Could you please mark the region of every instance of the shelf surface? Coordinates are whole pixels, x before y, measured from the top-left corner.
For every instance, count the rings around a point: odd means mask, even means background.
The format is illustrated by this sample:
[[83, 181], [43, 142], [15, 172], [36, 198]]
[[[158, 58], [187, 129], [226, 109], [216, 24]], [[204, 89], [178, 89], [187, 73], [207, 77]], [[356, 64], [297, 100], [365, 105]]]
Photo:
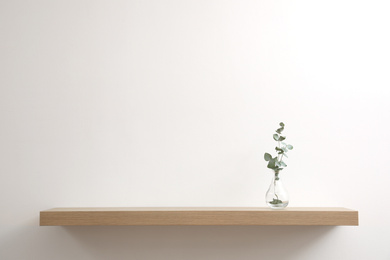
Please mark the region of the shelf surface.
[[344, 208], [329, 208], [319, 207], [297, 208], [288, 208], [281, 210], [273, 210], [268, 208], [252, 207], [198, 207], [170, 208], [136, 207], [131, 208], [56, 208], [40, 212], [40, 226], [77, 226], [146, 225], [324, 225], [335, 226], [339, 225], [358, 226], [358, 211]]

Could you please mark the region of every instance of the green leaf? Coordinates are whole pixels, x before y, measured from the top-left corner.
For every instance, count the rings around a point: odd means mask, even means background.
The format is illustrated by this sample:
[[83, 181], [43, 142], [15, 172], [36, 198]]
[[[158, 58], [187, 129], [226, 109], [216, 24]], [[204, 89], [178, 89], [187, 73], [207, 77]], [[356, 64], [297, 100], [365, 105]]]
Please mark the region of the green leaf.
[[279, 148], [280, 147], [275, 147], [275, 150], [278, 152], [282, 152], [283, 153], [284, 152], [283, 149]]
[[279, 125], [282, 127], [284, 127], [286, 125], [282, 122], [281, 121]]
[[283, 154], [287, 159], [288, 157], [286, 153]]
[[282, 145], [286, 146], [288, 145], [284, 142], [282, 142], [281, 141]]
[[279, 128], [275, 131], [279, 134], [281, 134], [281, 132], [285, 129], [283, 128]]
[[274, 134], [273, 137], [275, 141], [278, 141], [279, 139], [279, 135], [278, 134]]
[[273, 158], [272, 157], [269, 153], [265, 153], [264, 156], [265, 161], [269, 161]]
[[281, 166], [286, 167], [287, 165], [282, 161], [280, 162]]
[[290, 150], [294, 149], [293, 148], [293, 146], [291, 145], [287, 145], [287, 148]]
[[271, 159], [268, 164], [267, 167], [267, 168], [274, 169], [276, 168], [275, 164], [275, 160], [273, 159]]
[[281, 135], [277, 141], [282, 141], [286, 139], [286, 137], [282, 136]]
[[277, 160], [275, 163], [276, 166], [281, 167], [282, 166]]
[[283, 147], [282, 150], [287, 153], [288, 151], [286, 147]]

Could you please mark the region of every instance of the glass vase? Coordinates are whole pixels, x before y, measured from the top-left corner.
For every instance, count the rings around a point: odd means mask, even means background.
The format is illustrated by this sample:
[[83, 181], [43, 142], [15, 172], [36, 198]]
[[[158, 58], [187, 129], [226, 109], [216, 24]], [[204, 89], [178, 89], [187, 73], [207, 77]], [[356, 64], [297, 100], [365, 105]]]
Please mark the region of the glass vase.
[[289, 203], [289, 197], [287, 192], [283, 185], [279, 175], [279, 171], [274, 171], [274, 175], [272, 181], [266, 194], [266, 202], [269, 207], [273, 209], [282, 209], [286, 208]]

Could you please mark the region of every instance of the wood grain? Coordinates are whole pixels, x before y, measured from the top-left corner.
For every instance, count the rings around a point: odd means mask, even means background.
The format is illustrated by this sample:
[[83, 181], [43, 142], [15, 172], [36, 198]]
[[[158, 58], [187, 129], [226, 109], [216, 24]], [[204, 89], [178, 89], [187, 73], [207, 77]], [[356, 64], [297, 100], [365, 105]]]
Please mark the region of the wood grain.
[[56, 208], [40, 212], [40, 226], [90, 226], [113, 225], [347, 225], [358, 226], [358, 211], [342, 208], [287, 208], [283, 210], [272, 210], [268, 208], [225, 207], [217, 208], [207, 208], [204, 207], [200, 208]]

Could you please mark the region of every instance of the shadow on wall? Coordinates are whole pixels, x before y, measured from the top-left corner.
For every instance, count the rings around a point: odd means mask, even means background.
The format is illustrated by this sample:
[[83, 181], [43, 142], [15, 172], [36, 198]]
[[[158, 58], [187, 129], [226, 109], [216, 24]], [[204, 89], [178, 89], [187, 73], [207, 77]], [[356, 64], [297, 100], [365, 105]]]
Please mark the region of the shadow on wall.
[[299, 259], [299, 256], [319, 242], [326, 234], [334, 228], [330, 226], [231, 226], [136, 226], [110, 227], [106, 226], [98, 227], [84, 227], [52, 227], [66, 232], [75, 239], [92, 259], [156, 259], [163, 260], [184, 259], [188, 260], [199, 259], [222, 259], [226, 260], [235, 259]]

